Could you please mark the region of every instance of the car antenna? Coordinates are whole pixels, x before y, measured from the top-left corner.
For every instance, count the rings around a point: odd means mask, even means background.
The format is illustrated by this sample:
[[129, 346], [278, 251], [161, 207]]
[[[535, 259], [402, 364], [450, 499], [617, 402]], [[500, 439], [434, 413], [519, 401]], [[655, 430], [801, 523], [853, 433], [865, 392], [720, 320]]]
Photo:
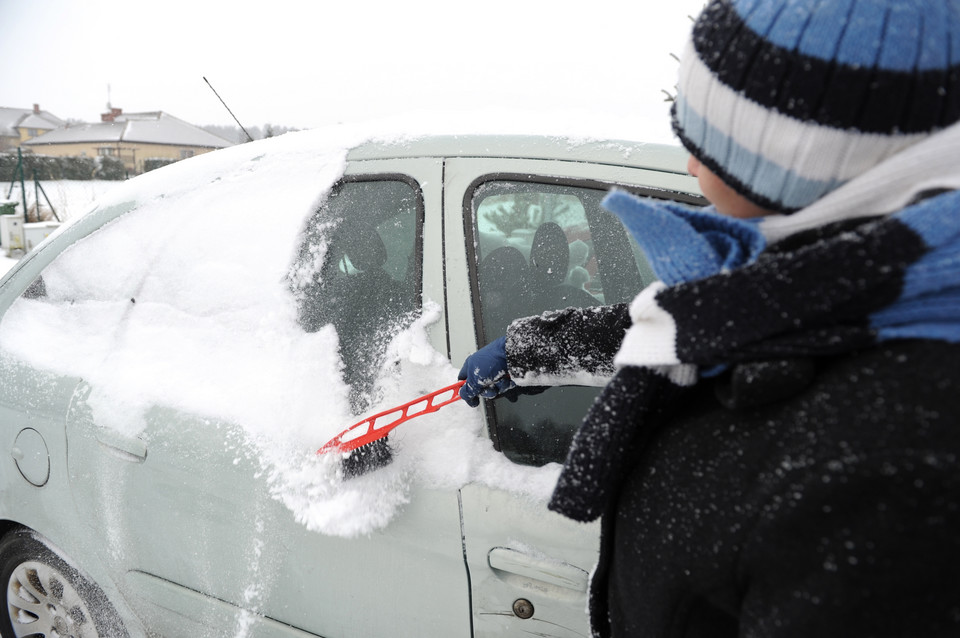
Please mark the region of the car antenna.
[[217, 97], [240, 128], [247, 137], [247, 141], [253, 141], [252, 137], [249, 133], [243, 126], [219, 94], [205, 76], [202, 76], [204, 80]]

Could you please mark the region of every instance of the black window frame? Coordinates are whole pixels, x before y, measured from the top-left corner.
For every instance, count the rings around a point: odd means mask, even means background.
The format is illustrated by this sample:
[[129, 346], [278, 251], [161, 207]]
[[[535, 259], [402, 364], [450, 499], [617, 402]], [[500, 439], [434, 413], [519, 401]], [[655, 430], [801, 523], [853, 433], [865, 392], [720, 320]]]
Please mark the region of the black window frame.
[[[584, 178], [572, 178], [525, 173], [507, 172], [496, 172], [482, 175], [474, 179], [465, 190], [462, 203], [462, 214], [470, 291], [476, 341], [481, 347], [489, 342], [489, 338], [486, 334], [482, 314], [479, 286], [479, 267], [477, 251], [477, 239], [474, 228], [476, 222], [473, 207], [473, 203], [476, 192], [486, 184], [493, 182], [513, 182], [608, 191], [615, 188], [635, 195], [701, 206], [706, 205], [708, 201], [701, 196], [673, 190], [653, 187], [645, 187], [604, 180]], [[501, 439], [498, 433], [498, 421], [496, 413], [496, 401], [487, 400], [485, 414], [487, 429], [490, 438], [496, 451], [502, 452]]]

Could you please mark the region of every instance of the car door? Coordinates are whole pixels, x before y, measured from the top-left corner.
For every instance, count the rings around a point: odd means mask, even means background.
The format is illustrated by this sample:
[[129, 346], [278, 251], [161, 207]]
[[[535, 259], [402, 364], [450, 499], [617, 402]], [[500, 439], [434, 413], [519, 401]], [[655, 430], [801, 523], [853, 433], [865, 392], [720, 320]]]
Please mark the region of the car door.
[[[123, 436], [97, 422], [89, 403], [89, 391], [79, 393], [68, 416], [72, 474], [79, 508], [91, 514], [90, 525], [110, 532], [102, 547], [107, 561], [122, 574], [130, 602], [152, 630], [161, 635], [366, 636], [470, 635], [469, 589], [463, 559], [457, 492], [417, 488], [387, 527], [366, 533], [335, 535], [311, 529], [275, 496], [264, 467], [240, 429], [228, 422], [157, 405], [145, 414], [143, 428], [134, 436]], [[339, 191], [342, 201], [369, 202], [368, 191], [407, 192], [419, 203], [411, 209], [414, 223], [381, 227], [390, 216], [376, 217], [374, 209], [351, 205], [338, 216], [339, 223], [371, 215], [371, 224], [388, 249], [385, 269], [415, 277], [414, 293], [443, 298], [439, 243], [441, 162], [427, 159], [353, 162]], [[339, 308], [302, 307], [300, 319], [308, 339], [332, 318], [328, 311], [351, 310], [345, 314], [340, 346], [357, 411], [365, 410], [371, 370], [368, 350], [345, 341], [353, 326], [372, 326], [385, 317], [360, 317], [361, 309], [345, 300], [350, 278], [368, 272], [362, 255], [345, 250], [334, 259], [326, 282], [341, 281]], [[408, 248], [402, 258], [391, 262], [393, 243]], [[429, 337], [445, 345], [443, 325]], [[302, 392], [323, 394], [324, 388], [302, 387]], [[306, 247], [290, 246], [293, 255]]]
[[[654, 276], [634, 243], [630, 242], [616, 218], [599, 208], [599, 200], [615, 184], [656, 195], [695, 201], [695, 185], [689, 177], [667, 172], [557, 161], [458, 158], [447, 161], [445, 175], [445, 227], [448, 246], [464, 245], [463, 256], [448, 249], [447, 273], [452, 305], [473, 303], [473, 322], [458, 322], [459, 330], [451, 330], [451, 357], [457, 363], [480, 346], [502, 335], [511, 319], [570, 306], [587, 306], [630, 301]], [[598, 553], [599, 524], [578, 524], [546, 510], [549, 489], [531, 490], [526, 486], [496, 486], [474, 483], [461, 488], [464, 540], [470, 576], [475, 636], [530, 635], [569, 637], [589, 634], [585, 612], [588, 581]], [[521, 396], [515, 404], [505, 400], [484, 401], [489, 437], [510, 463], [542, 467], [554, 481], [576, 427], [600, 388], [572, 387], [552, 388], [539, 395]]]

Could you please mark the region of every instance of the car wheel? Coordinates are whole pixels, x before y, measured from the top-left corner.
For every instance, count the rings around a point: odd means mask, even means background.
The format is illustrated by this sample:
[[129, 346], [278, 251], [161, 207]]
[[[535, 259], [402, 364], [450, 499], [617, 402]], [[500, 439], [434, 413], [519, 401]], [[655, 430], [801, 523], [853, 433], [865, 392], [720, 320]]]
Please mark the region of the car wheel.
[[76, 569], [69, 565], [36, 536], [29, 532], [20, 530], [8, 533], [0, 541], [0, 583], [4, 588], [4, 599], [0, 614], [0, 634], [5, 638], [99, 638], [128, 636], [119, 618], [103, 592]]

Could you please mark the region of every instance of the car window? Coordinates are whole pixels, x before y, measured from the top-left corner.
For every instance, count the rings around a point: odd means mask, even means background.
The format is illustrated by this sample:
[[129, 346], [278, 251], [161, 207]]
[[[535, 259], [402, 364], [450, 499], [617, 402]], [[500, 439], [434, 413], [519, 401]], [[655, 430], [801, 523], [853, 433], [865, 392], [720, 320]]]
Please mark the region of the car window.
[[[479, 301], [479, 343], [486, 343], [504, 334], [512, 319], [573, 306], [589, 306], [627, 302], [655, 278], [641, 250], [624, 231], [618, 220], [599, 206], [607, 188], [504, 180], [483, 183], [472, 192], [471, 204]], [[514, 403], [505, 400], [487, 403], [491, 432], [503, 454], [515, 462], [534, 465], [563, 460], [576, 428], [599, 389], [569, 386], [549, 389], [542, 394], [522, 396]]]
[[370, 406], [375, 378], [390, 338], [409, 325], [420, 306], [420, 226], [422, 215], [422, 201], [418, 188], [399, 177], [371, 180], [352, 180], [339, 183], [308, 221], [291, 274], [298, 301], [298, 321], [308, 333], [332, 324], [337, 332], [345, 382], [349, 383], [351, 408], [358, 414]]

